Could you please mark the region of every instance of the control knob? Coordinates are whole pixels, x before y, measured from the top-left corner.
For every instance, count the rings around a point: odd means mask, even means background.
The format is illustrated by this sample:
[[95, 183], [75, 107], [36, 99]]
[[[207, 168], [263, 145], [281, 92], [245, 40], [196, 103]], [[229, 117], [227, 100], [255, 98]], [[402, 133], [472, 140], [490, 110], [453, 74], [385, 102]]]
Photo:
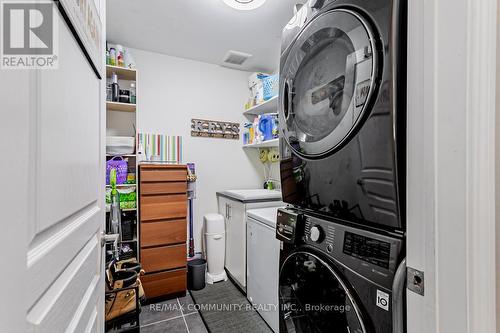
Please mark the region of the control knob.
[[314, 225], [310, 230], [310, 239], [314, 242], [320, 243], [323, 239], [324, 238], [324, 234], [323, 229], [318, 225]]

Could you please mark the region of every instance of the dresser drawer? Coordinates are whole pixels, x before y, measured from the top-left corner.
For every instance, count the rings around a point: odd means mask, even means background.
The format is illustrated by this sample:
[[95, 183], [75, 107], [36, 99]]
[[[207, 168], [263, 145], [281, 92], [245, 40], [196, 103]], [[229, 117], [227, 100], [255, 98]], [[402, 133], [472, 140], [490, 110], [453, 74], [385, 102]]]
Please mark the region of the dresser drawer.
[[152, 298], [185, 292], [187, 288], [187, 278], [186, 269], [179, 269], [173, 271], [150, 274], [147, 274], [141, 277], [141, 281], [143, 285], [146, 297], [148, 298]]
[[145, 222], [140, 225], [140, 243], [141, 247], [147, 247], [163, 245], [186, 243], [187, 239], [187, 223], [185, 219], [176, 219], [176, 220], [152, 222]]
[[168, 194], [187, 193], [187, 182], [145, 182], [146, 183], [141, 183], [140, 190], [141, 195], [158, 194]]
[[187, 194], [176, 194], [174, 195], [162, 195], [140, 196], [140, 214], [141, 222], [151, 220], [178, 219], [187, 217]]
[[141, 167], [140, 176], [140, 182], [187, 182], [187, 168], [165, 168], [167, 167], [161, 168], [162, 167], [156, 168], [149, 168]]
[[160, 271], [185, 267], [187, 262], [186, 258], [187, 254], [186, 244], [179, 244], [181, 245], [165, 246], [150, 248], [141, 248], [140, 252], [141, 264], [146, 273], [151, 273]]

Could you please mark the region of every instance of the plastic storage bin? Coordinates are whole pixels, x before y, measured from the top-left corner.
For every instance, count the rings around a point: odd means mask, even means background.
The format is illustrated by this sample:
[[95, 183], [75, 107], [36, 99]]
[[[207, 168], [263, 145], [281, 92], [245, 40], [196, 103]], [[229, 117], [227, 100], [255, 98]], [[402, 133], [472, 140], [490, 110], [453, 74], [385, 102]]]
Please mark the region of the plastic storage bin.
[[221, 281], [227, 281], [227, 276], [224, 269], [225, 255], [225, 224], [224, 217], [219, 214], [208, 214], [204, 216], [204, 221], [206, 249], [206, 255], [208, 263], [208, 269], [206, 275], [206, 281], [210, 284]]
[[273, 75], [267, 76], [262, 79], [263, 87], [263, 99], [266, 101], [278, 95], [279, 77], [278, 73]]
[[106, 153], [110, 155], [122, 155], [133, 154], [135, 149], [135, 137], [111, 136], [106, 136]]

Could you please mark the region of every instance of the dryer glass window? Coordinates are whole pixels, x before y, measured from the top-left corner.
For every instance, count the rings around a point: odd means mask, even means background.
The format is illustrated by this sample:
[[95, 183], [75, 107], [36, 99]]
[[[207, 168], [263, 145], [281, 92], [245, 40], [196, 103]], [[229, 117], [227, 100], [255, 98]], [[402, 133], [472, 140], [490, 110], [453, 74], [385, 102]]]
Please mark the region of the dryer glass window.
[[360, 333], [367, 333], [360, 315], [360, 310], [346, 286], [332, 268], [326, 263], [313, 254], [302, 252], [292, 254], [284, 263], [280, 273], [279, 287], [281, 324], [285, 332], [295, 332], [299, 333], [314, 332]]
[[367, 25], [359, 15], [347, 10], [334, 10], [321, 15], [312, 21], [298, 37], [292, 46], [282, 69], [282, 113], [284, 128], [284, 137], [298, 154], [314, 157], [333, 151], [346, 139], [356, 126], [373, 91], [375, 70], [376, 52], [374, 52], [373, 37]]

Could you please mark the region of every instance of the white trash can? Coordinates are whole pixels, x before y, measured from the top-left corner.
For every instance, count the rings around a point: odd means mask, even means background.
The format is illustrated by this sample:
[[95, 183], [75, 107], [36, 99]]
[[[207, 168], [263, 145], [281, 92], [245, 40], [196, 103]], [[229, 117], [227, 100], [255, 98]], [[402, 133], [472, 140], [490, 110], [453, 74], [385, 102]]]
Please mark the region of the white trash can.
[[224, 217], [219, 214], [205, 214], [204, 219], [205, 239], [207, 264], [206, 283], [211, 284], [221, 281], [227, 281], [227, 276], [224, 268], [225, 258], [225, 224]]

